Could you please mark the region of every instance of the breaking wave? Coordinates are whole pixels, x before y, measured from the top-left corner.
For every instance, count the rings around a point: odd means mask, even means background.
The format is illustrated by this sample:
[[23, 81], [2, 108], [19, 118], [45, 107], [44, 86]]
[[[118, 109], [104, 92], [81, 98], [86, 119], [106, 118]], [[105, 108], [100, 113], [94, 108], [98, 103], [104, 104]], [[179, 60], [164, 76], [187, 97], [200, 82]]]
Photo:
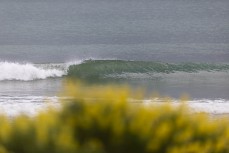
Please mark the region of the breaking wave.
[[27, 81], [40, 79], [44, 79], [52, 77], [62, 77], [64, 74], [65, 76], [65, 71], [63, 69], [59, 69], [54, 66], [56, 65], [36, 65], [27, 63], [23, 64], [17, 63], [4, 62], [0, 62], [0, 81], [7, 80], [16, 80]]
[[61, 77], [65, 76], [74, 77], [82, 79], [92, 79], [115, 78], [119, 79], [126, 78], [139, 78], [150, 77], [151, 75], [162, 74], [168, 74], [180, 72], [193, 73], [193, 74], [201, 71], [212, 72], [229, 72], [229, 64], [220, 64], [198, 63], [178, 63], [180, 64], [146, 61], [135, 61], [113, 60], [86, 60], [80, 61], [66, 63], [48, 64], [36, 64], [26, 63], [4, 62], [0, 62], [0, 81], [7, 80], [15, 80], [28, 81], [42, 79]]

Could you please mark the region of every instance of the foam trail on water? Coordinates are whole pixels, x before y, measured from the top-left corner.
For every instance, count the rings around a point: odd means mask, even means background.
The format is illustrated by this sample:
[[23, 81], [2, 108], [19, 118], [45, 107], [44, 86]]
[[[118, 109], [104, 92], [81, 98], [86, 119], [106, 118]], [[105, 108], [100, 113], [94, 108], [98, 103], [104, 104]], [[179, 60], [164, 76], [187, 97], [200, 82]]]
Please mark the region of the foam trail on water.
[[[193, 99], [195, 100], [190, 100], [185, 103], [193, 112], [204, 112], [212, 114], [229, 114], [229, 109], [228, 111], [229, 105], [229, 100], [225, 99]], [[144, 104], [147, 105], [159, 105], [164, 104], [166, 103], [162, 101], [164, 100], [162, 99], [157, 98], [155, 99], [144, 100]], [[181, 104], [179, 100], [173, 99], [170, 100], [172, 101], [168, 103], [171, 104], [174, 106], [178, 106]]]
[[0, 115], [4, 114], [10, 117], [16, 116], [22, 114], [24, 114], [32, 116], [36, 115], [38, 112], [46, 110], [50, 106], [52, 106], [54, 108], [58, 108], [60, 107], [60, 103], [58, 102], [61, 98], [53, 96], [54, 97], [38, 96], [14, 96], [16, 97], [9, 96], [5, 96], [1, 97], [0, 95]]
[[[13, 96], [15, 97], [9, 96], [0, 96], [0, 115], [4, 114], [11, 117], [16, 116], [22, 113], [33, 116], [40, 112], [40, 111], [44, 111], [50, 106], [58, 109], [61, 105], [60, 100], [66, 100], [70, 98], [68, 97], [60, 97], [52, 96], [54, 97], [38, 96]], [[197, 99], [195, 100], [191, 100], [186, 102], [187, 106], [192, 109], [190, 110], [197, 113], [201, 112], [204, 112], [212, 114], [229, 114], [229, 110], [227, 109], [229, 106], [229, 100], [223, 99]], [[158, 105], [163, 105], [165, 104], [164, 100], [159, 98], [155, 98], [155, 99], [142, 100], [138, 100], [130, 99], [131, 104], [132, 103], [141, 103], [147, 106], [153, 105], [160, 106]], [[175, 99], [171, 99], [172, 101], [168, 104], [172, 104], [172, 106], [180, 106], [180, 101]]]
[[55, 69], [47, 69], [40, 67], [38, 67], [32, 64], [27, 63], [25, 64], [16, 63], [6, 62], [0, 62], [0, 72], [1, 70], [0, 77], [0, 81], [7, 80], [18, 80], [27, 81], [41, 79], [45, 79], [51, 77], [60, 77], [66, 74], [65, 73], [63, 70]]

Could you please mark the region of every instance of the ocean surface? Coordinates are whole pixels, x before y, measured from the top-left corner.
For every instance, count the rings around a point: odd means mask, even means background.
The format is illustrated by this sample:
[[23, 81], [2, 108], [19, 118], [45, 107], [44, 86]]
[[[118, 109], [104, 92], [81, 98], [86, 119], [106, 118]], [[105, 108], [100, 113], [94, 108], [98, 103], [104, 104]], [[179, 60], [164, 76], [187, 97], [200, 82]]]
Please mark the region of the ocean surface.
[[[0, 113], [3, 112], [10, 116], [23, 112], [31, 115], [47, 107], [47, 102], [59, 106], [58, 100], [65, 78], [74, 77], [93, 84], [127, 84], [132, 88], [144, 88], [147, 93], [157, 92], [164, 96], [172, 97], [175, 104], [182, 94], [188, 94], [190, 98], [188, 105], [197, 111], [203, 111], [215, 114], [229, 113], [229, 0], [141, 0], [70, 0], [0, 0]], [[151, 103], [147, 96], [144, 103]]]

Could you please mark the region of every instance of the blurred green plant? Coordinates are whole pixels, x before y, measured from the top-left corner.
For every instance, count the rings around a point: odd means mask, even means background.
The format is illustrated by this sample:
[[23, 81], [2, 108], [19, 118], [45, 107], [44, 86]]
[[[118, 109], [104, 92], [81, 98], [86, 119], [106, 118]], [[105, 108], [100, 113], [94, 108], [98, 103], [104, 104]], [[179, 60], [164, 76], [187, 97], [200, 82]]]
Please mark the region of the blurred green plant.
[[[50, 108], [46, 111], [40, 112], [34, 117], [29, 117], [25, 115], [20, 115], [10, 119], [4, 116], [0, 116], [0, 153], [229, 153], [229, 127], [228, 120], [224, 119], [214, 120], [210, 119], [207, 114], [194, 114], [183, 104], [177, 107], [172, 106], [167, 103], [159, 106], [129, 103], [129, 98], [142, 99], [141, 92], [133, 92], [126, 87], [104, 86], [85, 86], [79, 83], [68, 83], [63, 94], [70, 99], [62, 101], [62, 107], [58, 109]], [[169, 98], [164, 100], [169, 103]]]

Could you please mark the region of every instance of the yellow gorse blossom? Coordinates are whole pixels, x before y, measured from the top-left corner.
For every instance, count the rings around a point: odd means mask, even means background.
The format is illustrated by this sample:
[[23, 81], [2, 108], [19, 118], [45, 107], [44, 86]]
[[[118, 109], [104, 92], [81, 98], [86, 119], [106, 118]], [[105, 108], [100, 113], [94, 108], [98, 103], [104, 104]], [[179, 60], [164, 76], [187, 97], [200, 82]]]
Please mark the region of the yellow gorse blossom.
[[[140, 90], [132, 91], [127, 86], [97, 85], [86, 85], [79, 82], [67, 82], [62, 94], [66, 99], [62, 100], [61, 108], [51, 108], [41, 112], [32, 118], [24, 115], [20, 115], [10, 119], [0, 115], [0, 153], [94, 153], [229, 153], [229, 126], [227, 118], [215, 120], [203, 113], [197, 114], [191, 113], [190, 109], [183, 103], [175, 107], [170, 104], [170, 98], [164, 98], [164, 103], [160, 105], [143, 105], [142, 100], [143, 92]], [[184, 96], [181, 101], [185, 100], [187, 96]]]

